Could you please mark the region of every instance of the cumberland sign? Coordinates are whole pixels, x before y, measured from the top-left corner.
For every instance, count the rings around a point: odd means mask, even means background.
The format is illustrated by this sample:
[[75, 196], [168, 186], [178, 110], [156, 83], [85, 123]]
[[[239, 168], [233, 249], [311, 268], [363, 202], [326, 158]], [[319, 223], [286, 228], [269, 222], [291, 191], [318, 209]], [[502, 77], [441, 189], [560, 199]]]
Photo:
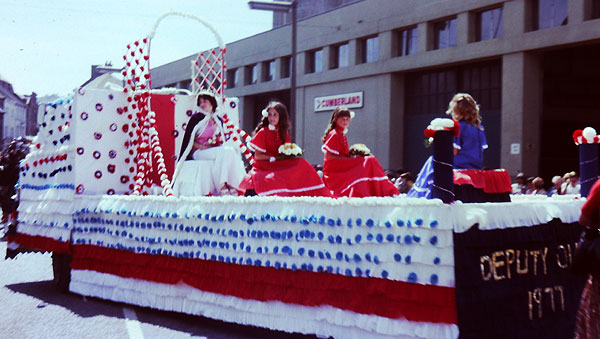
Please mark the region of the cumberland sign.
[[363, 107], [363, 92], [354, 92], [350, 93], [347, 93], [335, 95], [319, 97], [315, 97], [314, 102], [314, 112], [325, 111], [329, 111], [333, 110], [338, 106], [345, 106], [348, 108], [359, 108]]

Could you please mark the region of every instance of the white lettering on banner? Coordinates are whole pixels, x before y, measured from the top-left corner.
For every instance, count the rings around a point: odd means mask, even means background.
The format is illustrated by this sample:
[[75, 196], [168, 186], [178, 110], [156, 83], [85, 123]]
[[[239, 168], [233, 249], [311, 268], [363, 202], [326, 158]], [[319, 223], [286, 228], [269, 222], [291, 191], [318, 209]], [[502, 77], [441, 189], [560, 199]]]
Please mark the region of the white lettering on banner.
[[347, 93], [328, 96], [315, 97], [314, 102], [314, 112], [325, 111], [329, 111], [334, 109], [338, 106], [345, 106], [348, 108], [359, 108], [363, 107], [363, 92], [354, 92], [350, 93]]

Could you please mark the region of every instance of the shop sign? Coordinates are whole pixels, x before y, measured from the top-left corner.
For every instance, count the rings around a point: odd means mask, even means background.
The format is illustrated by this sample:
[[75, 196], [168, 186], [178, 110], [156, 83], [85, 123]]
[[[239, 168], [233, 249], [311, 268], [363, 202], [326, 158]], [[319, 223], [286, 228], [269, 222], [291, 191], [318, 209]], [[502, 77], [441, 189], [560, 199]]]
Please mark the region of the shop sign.
[[363, 107], [363, 91], [357, 92], [348, 93], [326, 96], [319, 97], [315, 97], [314, 102], [314, 112], [329, 111], [333, 110], [338, 106], [345, 106], [348, 108], [359, 108]]

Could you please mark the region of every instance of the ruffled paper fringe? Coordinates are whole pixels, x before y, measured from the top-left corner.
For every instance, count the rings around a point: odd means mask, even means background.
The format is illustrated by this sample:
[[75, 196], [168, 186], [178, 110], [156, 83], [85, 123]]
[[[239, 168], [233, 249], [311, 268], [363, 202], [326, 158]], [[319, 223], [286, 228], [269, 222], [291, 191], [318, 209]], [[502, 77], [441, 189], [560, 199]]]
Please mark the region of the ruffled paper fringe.
[[71, 235], [71, 228], [49, 227], [32, 225], [20, 223], [17, 229], [18, 233], [25, 234], [33, 236], [39, 236], [56, 240], [60, 242], [65, 242], [70, 241]]
[[464, 232], [471, 228], [474, 224], [478, 223], [481, 230], [504, 229], [514, 227], [521, 227], [538, 225], [547, 223], [553, 219], [558, 218], [564, 223], [570, 223], [575, 222], [579, 219], [580, 211], [585, 199], [566, 198], [542, 197], [532, 199], [526, 198], [521, 199], [516, 196], [511, 196], [512, 203], [487, 203], [465, 204], [458, 202], [455, 203], [452, 209], [452, 218], [454, 226], [454, 231], [458, 233]]
[[257, 326], [289, 332], [296, 332], [327, 337], [363, 339], [367, 338], [458, 338], [458, 327], [454, 325], [437, 324], [385, 318], [377, 316], [360, 314], [328, 307], [310, 307], [273, 302], [263, 302], [243, 299], [200, 291], [184, 284], [171, 285], [118, 277], [113, 275], [84, 270], [72, 270], [70, 290], [75, 293], [164, 310], [193, 314], [240, 324]]

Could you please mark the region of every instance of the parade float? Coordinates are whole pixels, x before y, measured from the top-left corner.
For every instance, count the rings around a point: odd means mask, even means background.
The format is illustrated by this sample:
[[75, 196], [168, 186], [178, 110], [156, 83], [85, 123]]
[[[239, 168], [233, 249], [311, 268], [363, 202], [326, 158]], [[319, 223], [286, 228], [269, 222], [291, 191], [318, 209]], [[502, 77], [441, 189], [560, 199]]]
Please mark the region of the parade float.
[[[569, 272], [572, 255], [581, 230], [577, 222], [583, 200], [572, 196], [529, 198], [514, 197], [510, 202], [463, 203], [454, 199], [452, 178], [445, 188], [439, 186], [439, 199], [394, 198], [254, 197], [179, 197], [171, 180], [186, 121], [196, 108], [194, 95], [205, 88], [220, 96], [220, 113], [227, 122], [227, 140], [252, 162], [244, 141], [248, 136], [237, 126], [237, 99], [224, 97], [226, 46], [218, 39], [218, 48], [199, 54], [192, 66], [192, 91], [151, 90], [149, 49], [156, 28], [164, 16], [173, 15], [194, 19], [214, 31], [204, 20], [178, 13], [168, 13], [158, 20], [151, 34], [126, 46], [123, 88], [102, 85], [79, 88], [72, 97], [49, 103], [30, 153], [21, 165], [20, 200], [17, 231], [9, 236], [9, 250], [20, 246], [52, 253], [56, 283], [73, 293], [162, 310], [179, 312], [276, 330], [340, 338], [570, 337], [584, 278]], [[438, 159], [436, 173], [464, 181], [469, 172], [457, 177], [449, 159]], [[451, 132], [442, 130], [427, 135], [435, 138], [434, 147], [443, 148]], [[473, 189], [498, 193], [483, 183]]]

